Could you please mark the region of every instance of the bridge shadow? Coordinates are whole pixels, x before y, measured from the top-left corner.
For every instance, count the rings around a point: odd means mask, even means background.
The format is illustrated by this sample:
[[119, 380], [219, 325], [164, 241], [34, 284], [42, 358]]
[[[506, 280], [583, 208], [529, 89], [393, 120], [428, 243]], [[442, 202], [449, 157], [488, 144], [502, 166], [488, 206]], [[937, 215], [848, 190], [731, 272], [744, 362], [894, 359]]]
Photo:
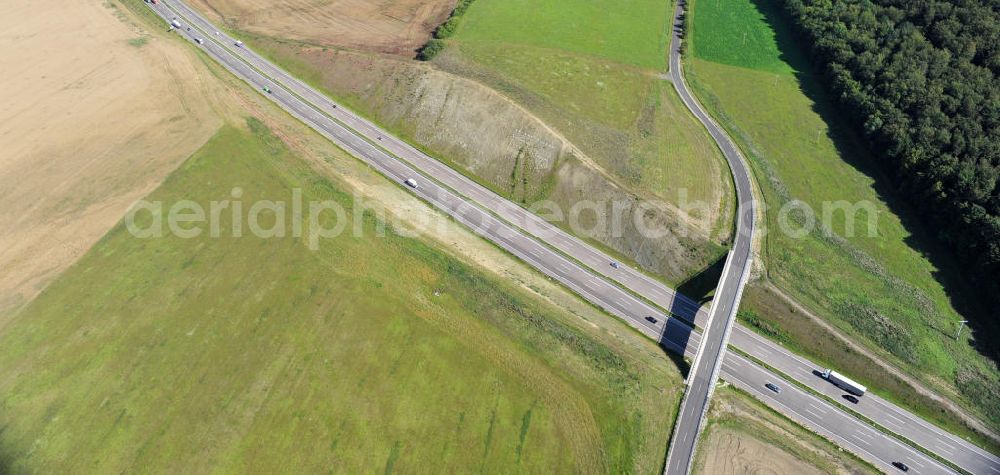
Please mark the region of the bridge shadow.
[[684, 354], [690, 343], [691, 327], [673, 318], [671, 318], [664, 322], [666, 329], [661, 333], [658, 344], [664, 349], [666, 354], [676, 366], [684, 379], [686, 379], [690, 370], [690, 364], [685, 359]]
[[[799, 88], [810, 101], [812, 110], [819, 116], [827, 127], [826, 135], [843, 161], [872, 180], [871, 190], [898, 217], [907, 236], [902, 240], [906, 245], [931, 263], [934, 269], [931, 275], [943, 288], [956, 311], [968, 320], [972, 336], [971, 344], [981, 355], [1000, 363], [1000, 345], [993, 344], [1000, 336], [1000, 319], [996, 319], [991, 309], [992, 294], [987, 291], [987, 285], [977, 285], [963, 269], [955, 254], [932, 229], [932, 225], [925, 216], [926, 212], [917, 209], [906, 197], [906, 192], [898, 181], [892, 178], [894, 171], [888, 169], [887, 160], [880, 160], [865, 140], [860, 124], [856, 124], [830, 94], [819, 64], [812, 58], [803, 40], [793, 28], [791, 19], [778, 3], [765, 0], [750, 0], [774, 31], [781, 60], [791, 66]], [[948, 337], [954, 335], [955, 328], [938, 328], [941, 318], [929, 318], [924, 320], [929, 327]]]
[[[721, 278], [725, 265], [729, 253], [724, 253], [716, 259], [716, 260], [705, 267], [695, 275], [689, 278], [678, 286], [677, 291], [693, 300], [699, 305], [704, 305], [712, 300], [715, 291]], [[675, 310], [679, 311], [683, 309], [678, 305], [683, 305], [675, 301], [674, 306], [670, 311], [676, 315]]]
[[660, 336], [659, 342], [686, 379], [690, 369], [690, 365], [684, 358], [684, 353], [689, 350], [693, 353], [697, 348], [689, 348], [694, 321], [698, 307], [703, 306], [711, 300], [722, 274], [728, 253], [724, 253], [714, 262], [708, 265], [677, 288], [678, 292], [694, 301], [697, 306], [693, 306], [685, 300], [675, 299], [669, 311], [672, 316], [665, 323], [666, 329]]

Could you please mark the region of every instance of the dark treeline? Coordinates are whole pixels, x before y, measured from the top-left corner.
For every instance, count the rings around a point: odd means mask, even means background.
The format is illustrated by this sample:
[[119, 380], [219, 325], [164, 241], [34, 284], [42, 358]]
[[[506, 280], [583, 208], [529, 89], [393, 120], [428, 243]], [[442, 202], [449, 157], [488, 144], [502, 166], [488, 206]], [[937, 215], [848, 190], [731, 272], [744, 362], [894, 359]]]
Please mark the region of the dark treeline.
[[959, 256], [964, 268], [994, 303], [1000, 302], [1000, 115], [1000, 0], [784, 0], [784, 7], [795, 28], [811, 48], [814, 61], [843, 110], [856, 122], [897, 186], [936, 233]]
[[443, 40], [452, 36], [456, 31], [462, 18], [472, 4], [476, 0], [458, 0], [458, 2], [447, 20], [436, 28], [432, 38], [418, 51], [417, 58], [422, 61], [430, 61], [444, 50], [445, 45]]

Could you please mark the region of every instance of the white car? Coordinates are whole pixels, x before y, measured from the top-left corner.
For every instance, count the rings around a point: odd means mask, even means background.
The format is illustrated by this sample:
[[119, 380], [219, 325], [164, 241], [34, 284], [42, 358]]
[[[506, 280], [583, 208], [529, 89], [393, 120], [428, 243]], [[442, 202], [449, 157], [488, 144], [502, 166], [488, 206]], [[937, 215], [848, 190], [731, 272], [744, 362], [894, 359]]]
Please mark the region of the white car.
[[236, 41], [234, 46], [241, 47], [243, 46], [243, 42], [241, 41]]
[[418, 188], [417, 182], [412, 178], [409, 178], [404, 181], [405, 184], [410, 187], [415, 189]]
[[200, 45], [204, 44], [204, 40], [201, 38], [195, 38], [195, 42], [199, 44]]

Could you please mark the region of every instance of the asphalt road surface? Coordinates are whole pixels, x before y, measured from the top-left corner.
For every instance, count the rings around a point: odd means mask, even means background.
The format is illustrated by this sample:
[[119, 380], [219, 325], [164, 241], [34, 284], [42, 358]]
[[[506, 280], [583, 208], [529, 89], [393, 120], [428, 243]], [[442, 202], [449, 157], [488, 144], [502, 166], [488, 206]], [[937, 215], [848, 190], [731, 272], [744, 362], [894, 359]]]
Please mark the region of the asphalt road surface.
[[702, 341], [687, 379], [688, 383], [668, 452], [664, 471], [668, 474], [685, 474], [691, 471], [701, 430], [705, 423], [711, 397], [716, 384], [752, 261], [752, 241], [754, 230], [755, 206], [750, 175], [746, 162], [728, 136], [701, 108], [688, 90], [682, 74], [680, 55], [681, 32], [680, 25], [683, 10], [679, 4], [675, 10], [673, 31], [669, 53], [669, 77], [685, 105], [707, 129], [725, 156], [734, 179], [737, 198], [737, 217], [734, 244], [727, 257], [702, 336]]
[[[477, 184], [347, 110], [244, 47], [237, 47], [236, 40], [223, 33], [217, 34], [214, 26], [179, 0], [160, 0], [159, 5], [150, 5], [165, 21], [177, 17], [183, 26], [177, 31], [190, 40], [203, 39], [198, 47], [244, 81], [261, 91], [267, 85], [273, 92], [265, 95], [321, 134], [392, 180], [416, 179], [419, 187], [410, 191], [560, 283], [674, 351], [693, 357], [701, 339], [683, 320], [694, 322], [703, 328], [708, 319], [708, 311], [654, 279], [626, 265], [611, 267], [612, 258]], [[760, 367], [738, 353], [727, 352], [721, 372], [721, 378], [739, 386], [804, 425], [835, 440], [844, 447], [884, 469], [893, 470], [888, 464], [901, 459], [917, 473], [949, 472], [943, 465], [879, 432], [869, 441], [852, 439], [852, 434], [870, 429], [868, 424], [843, 411], [846, 406], [971, 472], [1000, 475], [1000, 460], [975, 446], [941, 430], [915, 416], [869, 394], [857, 405], [841, 402], [841, 392], [813, 373], [821, 368], [738, 325], [734, 326], [731, 345], [779, 370], [782, 376]], [[788, 377], [818, 393], [832, 396], [836, 405], [805, 391], [801, 401], [790, 394], [796, 392]], [[786, 388], [776, 401], [763, 386], [768, 381]], [[756, 370], [733, 372], [729, 369], [745, 366]], [[664, 309], [680, 318], [665, 318]], [[817, 418], [815, 408], [822, 408], [824, 417]], [[657, 323], [646, 321], [647, 316], [656, 317]], [[942, 448], [951, 448], [951, 457]]]

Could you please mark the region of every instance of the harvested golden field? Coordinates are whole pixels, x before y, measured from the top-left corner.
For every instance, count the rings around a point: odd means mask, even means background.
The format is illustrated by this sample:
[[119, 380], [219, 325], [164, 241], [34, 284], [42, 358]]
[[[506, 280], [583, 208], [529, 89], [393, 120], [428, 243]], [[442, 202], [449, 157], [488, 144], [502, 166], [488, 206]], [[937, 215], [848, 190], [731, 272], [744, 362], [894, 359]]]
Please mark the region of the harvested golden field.
[[294, 40], [325, 46], [334, 46], [410, 56], [431, 37], [431, 32], [448, 17], [457, 0], [278, 0], [193, 0], [192, 4], [202, 10], [216, 14], [215, 20], [223, 20], [231, 26], [241, 30], [261, 35]]
[[167, 174], [199, 147], [221, 126], [220, 85], [193, 53], [178, 43], [151, 36], [114, 5], [95, 2], [39, 2], [28, 0], [10, 0], [0, 12], [0, 22], [6, 26], [0, 36], [0, 116], [0, 135], [4, 144], [0, 152], [0, 316], [27, 301], [80, 256], [119, 220], [131, 203], [153, 190]]

